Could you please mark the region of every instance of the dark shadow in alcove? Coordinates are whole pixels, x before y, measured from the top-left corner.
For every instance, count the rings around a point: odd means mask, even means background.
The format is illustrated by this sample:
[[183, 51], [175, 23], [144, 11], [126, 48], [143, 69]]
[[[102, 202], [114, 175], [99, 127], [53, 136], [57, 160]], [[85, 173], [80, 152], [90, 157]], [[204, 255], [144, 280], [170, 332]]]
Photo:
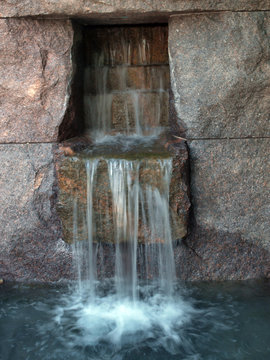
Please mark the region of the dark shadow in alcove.
[[[75, 137], [77, 141], [85, 140], [86, 118], [84, 107], [84, 99], [85, 77], [84, 75], [87, 64], [87, 58], [86, 54], [88, 45], [85, 44], [89, 42], [89, 29], [101, 28], [108, 29], [108, 25], [104, 26], [100, 25], [96, 26], [84, 25], [78, 22], [73, 22], [74, 34], [74, 42], [72, 50], [73, 72], [72, 80], [69, 89], [70, 96], [67, 110], [59, 129], [58, 141], [60, 142], [68, 140]], [[147, 28], [164, 27], [164, 31], [167, 37], [168, 29], [168, 24], [143, 24], [141, 25], [111, 25], [109, 28], [115, 29], [116, 28], [142, 27]], [[176, 120], [173, 115], [171, 119], [168, 119], [171, 115], [171, 110], [167, 117], [167, 128], [173, 130], [173, 133], [176, 133], [175, 129], [172, 123]], [[94, 39], [92, 44], [95, 52], [95, 46], [98, 50], [98, 45], [96, 39]], [[157, 65], [162, 65], [169, 66], [167, 58], [166, 63]], [[166, 38], [166, 49], [168, 42]], [[154, 67], [157, 64], [153, 64]]]

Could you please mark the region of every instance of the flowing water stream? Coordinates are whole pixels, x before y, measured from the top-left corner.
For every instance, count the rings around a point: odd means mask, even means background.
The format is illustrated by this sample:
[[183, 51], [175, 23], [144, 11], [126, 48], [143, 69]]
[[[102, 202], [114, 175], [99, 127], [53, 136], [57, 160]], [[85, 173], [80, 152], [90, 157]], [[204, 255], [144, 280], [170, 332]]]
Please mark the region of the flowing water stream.
[[[189, 346], [181, 338], [181, 327], [188, 322], [197, 311], [175, 291], [176, 279], [169, 205], [172, 158], [167, 155], [159, 158], [153, 148], [145, 159], [137, 155], [145, 148], [150, 148], [164, 127], [164, 106], [167, 112], [168, 102], [163, 100], [168, 94], [166, 84], [167, 66], [151, 65], [151, 44], [140, 31], [136, 42], [130, 43], [127, 30], [121, 30], [117, 36], [115, 48], [111, 40], [103, 45], [103, 50], [96, 54], [86, 71], [85, 111], [87, 118], [86, 123], [94, 144], [83, 159], [86, 172], [87, 189], [86, 194], [86, 210], [83, 215], [84, 219], [85, 237], [79, 235], [78, 219], [82, 215], [78, 208], [78, 199], [74, 197], [73, 216], [73, 238], [74, 256], [78, 278], [77, 288], [74, 296], [69, 298], [65, 307], [61, 307], [56, 318], [57, 323], [64, 326], [68, 318], [73, 316], [80, 331], [80, 337], [74, 335], [79, 345], [100, 349], [104, 344], [104, 352], [102, 357], [99, 349], [97, 358], [122, 358], [122, 349], [139, 346], [144, 343], [171, 353], [178, 353], [182, 347]], [[104, 221], [113, 223], [111, 229], [114, 254], [114, 265], [110, 280], [98, 278], [99, 269], [107, 260], [104, 254], [104, 244], [107, 240], [97, 236]], [[106, 202], [101, 182], [108, 178], [106, 188]], [[117, 156], [110, 156], [110, 150], [116, 147]], [[134, 159], [129, 159], [126, 155], [132, 149]], [[132, 54], [136, 56], [136, 67], [133, 63]], [[138, 276], [138, 266], [143, 277]], [[161, 33], [156, 35], [163, 41]]]

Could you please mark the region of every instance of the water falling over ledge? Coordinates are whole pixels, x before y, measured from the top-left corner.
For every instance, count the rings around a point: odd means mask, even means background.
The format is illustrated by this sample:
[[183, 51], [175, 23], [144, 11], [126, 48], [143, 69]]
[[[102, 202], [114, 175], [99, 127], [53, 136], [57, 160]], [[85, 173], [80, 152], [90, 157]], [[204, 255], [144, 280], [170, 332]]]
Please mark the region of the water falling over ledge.
[[99, 346], [103, 343], [108, 351], [102, 358], [110, 358], [123, 348], [131, 344], [148, 343], [155, 348], [161, 348], [175, 354], [185, 345], [179, 335], [179, 328], [192, 317], [193, 308], [175, 293], [176, 277], [173, 242], [185, 236], [187, 229], [187, 213], [185, 209], [189, 207], [187, 192], [187, 174], [185, 170], [187, 158], [186, 148], [181, 142], [169, 141], [166, 137], [168, 122], [168, 101], [169, 77], [166, 27], [132, 27], [91, 28], [85, 38], [96, 36], [96, 40], [86, 46], [86, 63], [84, 85], [84, 105], [87, 141], [83, 146], [71, 146], [69, 154], [62, 162], [60, 168], [60, 182], [59, 211], [62, 215], [62, 223], [66, 241], [72, 244], [78, 282], [74, 294], [68, 301], [57, 321], [65, 323], [65, 313], [71, 313], [82, 332], [81, 337], [76, 339], [81, 346]]

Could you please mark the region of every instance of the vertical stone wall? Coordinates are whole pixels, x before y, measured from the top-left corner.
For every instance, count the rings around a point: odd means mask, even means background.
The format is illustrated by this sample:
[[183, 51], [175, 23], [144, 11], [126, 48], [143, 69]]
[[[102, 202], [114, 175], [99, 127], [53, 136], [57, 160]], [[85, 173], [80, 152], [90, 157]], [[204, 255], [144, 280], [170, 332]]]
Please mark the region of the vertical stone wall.
[[0, 277], [9, 280], [32, 281], [55, 281], [66, 277], [70, 269], [70, 250], [61, 238], [61, 225], [55, 212], [56, 182], [54, 164], [54, 157], [59, 126], [66, 110], [71, 72], [71, 50], [73, 39], [73, 31], [70, 21], [10, 19], [0, 19], [0, 124], [0, 161], [1, 165], [0, 180]]
[[172, 87], [179, 124], [184, 126], [189, 147], [191, 167], [191, 190], [193, 206], [193, 222], [190, 229], [191, 233], [178, 259], [183, 275], [188, 278], [219, 279], [241, 279], [264, 276], [269, 276], [270, 226], [270, 118], [270, 16], [269, 12], [237, 13], [227, 12], [221, 13], [195, 14], [171, 17], [169, 25], [169, 47]]
[[[78, 2], [61, 1], [57, 2], [4, 1], [0, 5], [0, 158], [1, 162], [0, 183], [0, 277], [9, 280], [32, 281], [54, 281], [71, 277], [71, 252], [69, 247], [62, 239], [62, 229], [56, 213], [57, 183], [55, 173], [55, 159], [60, 126], [67, 108], [72, 70], [71, 50], [73, 43], [73, 30], [69, 20], [50, 20], [18, 18], [22, 16], [73, 16], [90, 19], [99, 23], [127, 23], [165, 21], [169, 18], [169, 48], [173, 105], [181, 134], [184, 128], [189, 148], [191, 169], [190, 175], [193, 212], [190, 234], [176, 249], [178, 275], [185, 279], [240, 279], [270, 276], [269, 261], [270, 241], [269, 237], [270, 199], [269, 173], [270, 133], [269, 119], [270, 107], [270, 39], [269, 1], [196, 1], [167, 1], [162, 4], [129, 1], [115, 4], [94, 2], [92, 7]], [[222, 11], [209, 13], [172, 15], [182, 11]]]

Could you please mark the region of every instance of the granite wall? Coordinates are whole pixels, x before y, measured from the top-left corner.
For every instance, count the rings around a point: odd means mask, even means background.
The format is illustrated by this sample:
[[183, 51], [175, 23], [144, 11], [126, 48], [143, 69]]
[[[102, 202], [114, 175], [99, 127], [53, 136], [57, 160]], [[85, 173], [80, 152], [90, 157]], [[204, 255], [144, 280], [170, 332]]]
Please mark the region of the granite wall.
[[30, 281], [54, 281], [72, 278], [71, 249], [63, 239], [62, 226], [56, 211], [58, 188], [55, 166], [55, 157], [59, 155], [57, 141], [60, 127], [68, 108], [72, 75], [72, 49], [74, 33], [69, 17], [77, 17], [88, 23], [104, 23], [169, 22], [169, 48], [173, 107], [174, 131], [182, 135], [184, 129], [189, 149], [191, 190], [193, 209], [190, 219], [189, 235], [175, 249], [179, 276], [184, 279], [239, 279], [269, 277], [270, 243], [269, 233], [270, 205], [269, 139], [270, 81], [270, 28], [269, 1], [190, 1], [140, 2], [128, 1], [101, 2], [95, 1], [10, 1], [2, 0], [0, 6], [0, 151], [1, 165], [0, 182], [1, 186], [0, 201], [0, 277], [7, 280]]
[[[270, 13], [266, 12], [225, 13], [199, 14], [171, 17], [169, 25], [169, 43], [172, 87], [179, 124], [185, 129], [189, 150], [191, 169], [191, 189], [193, 208], [193, 217], [190, 228], [190, 236], [186, 240], [186, 244], [193, 256], [186, 262], [186, 252], [179, 256], [178, 262], [185, 264], [185, 278], [204, 279], [242, 279], [269, 276], [270, 224], [270, 85]], [[200, 266], [194, 267], [193, 258], [199, 260]]]

